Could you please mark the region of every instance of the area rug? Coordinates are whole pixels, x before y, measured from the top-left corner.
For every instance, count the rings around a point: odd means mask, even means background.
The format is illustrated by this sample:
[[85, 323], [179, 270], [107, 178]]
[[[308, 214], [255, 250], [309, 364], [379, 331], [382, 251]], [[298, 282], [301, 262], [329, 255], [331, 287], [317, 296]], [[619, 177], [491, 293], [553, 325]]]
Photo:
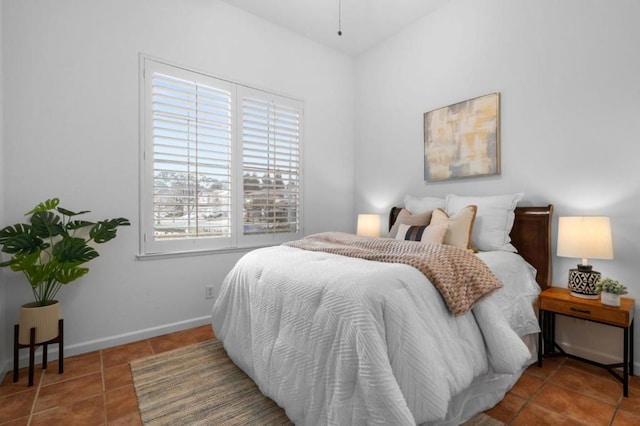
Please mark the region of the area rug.
[[[282, 408], [270, 399], [262, 394], [253, 381], [229, 359], [220, 341], [211, 340], [131, 362], [130, 365], [142, 420], [145, 425], [293, 425]], [[467, 422], [466, 426], [497, 426], [503, 424], [484, 414], [479, 414]]]

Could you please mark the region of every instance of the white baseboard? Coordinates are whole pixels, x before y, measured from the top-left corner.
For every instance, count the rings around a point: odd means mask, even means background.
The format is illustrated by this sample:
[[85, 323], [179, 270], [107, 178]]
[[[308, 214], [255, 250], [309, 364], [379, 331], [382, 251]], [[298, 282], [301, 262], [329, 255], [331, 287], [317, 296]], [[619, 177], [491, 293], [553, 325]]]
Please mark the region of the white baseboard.
[[[142, 340], [192, 328], [211, 323], [211, 316], [206, 316], [164, 325], [94, 340], [64, 346], [64, 357], [68, 357]], [[25, 349], [20, 349], [19, 364], [20, 368], [28, 366], [29, 352]], [[58, 359], [58, 354], [59, 350], [57, 344], [53, 344], [49, 346], [48, 355], [48, 359], [52, 361]], [[4, 372], [8, 372], [13, 369], [12, 360], [8, 358], [1, 366], [0, 371]], [[36, 350], [36, 366], [42, 363], [42, 347]]]
[[7, 359], [0, 363], [0, 372], [2, 372], [2, 374], [0, 376], [1, 377], [4, 379], [6, 373], [12, 370], [12, 361], [9, 359]]
[[[609, 353], [599, 351], [593, 348], [589, 348], [565, 342], [557, 342], [566, 352], [580, 357], [604, 364], [613, 364], [620, 363], [623, 361], [618, 357], [613, 356]], [[634, 372], [637, 376], [640, 372], [640, 363], [634, 353]]]

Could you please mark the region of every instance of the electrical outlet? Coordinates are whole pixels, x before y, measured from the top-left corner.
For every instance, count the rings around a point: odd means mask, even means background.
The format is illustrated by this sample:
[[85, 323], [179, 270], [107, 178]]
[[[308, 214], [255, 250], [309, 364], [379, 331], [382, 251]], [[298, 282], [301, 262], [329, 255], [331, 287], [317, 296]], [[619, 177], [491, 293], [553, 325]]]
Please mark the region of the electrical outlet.
[[210, 299], [215, 297], [215, 289], [214, 285], [206, 285], [205, 287], [206, 293], [205, 295], [206, 299]]

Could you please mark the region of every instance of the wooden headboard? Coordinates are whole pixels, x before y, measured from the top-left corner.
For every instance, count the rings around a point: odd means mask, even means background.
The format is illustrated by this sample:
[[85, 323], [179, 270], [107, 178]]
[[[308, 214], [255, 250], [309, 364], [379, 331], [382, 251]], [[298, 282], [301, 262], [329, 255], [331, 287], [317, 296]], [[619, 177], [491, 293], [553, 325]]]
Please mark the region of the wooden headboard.
[[[528, 207], [516, 207], [514, 224], [510, 234], [511, 242], [516, 248], [521, 256], [537, 270], [536, 280], [543, 290], [551, 285], [552, 275], [551, 244], [551, 221], [553, 213], [553, 204], [548, 206]], [[401, 209], [402, 208], [392, 206], [389, 217], [389, 229], [394, 224]]]

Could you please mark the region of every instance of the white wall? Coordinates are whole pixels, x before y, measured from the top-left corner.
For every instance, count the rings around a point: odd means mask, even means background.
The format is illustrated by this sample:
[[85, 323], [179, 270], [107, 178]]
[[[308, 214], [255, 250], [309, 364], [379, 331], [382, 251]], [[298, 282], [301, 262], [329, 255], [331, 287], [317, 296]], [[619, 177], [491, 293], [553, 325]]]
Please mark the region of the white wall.
[[[0, 0], [0, 224], [4, 223], [4, 201], [4, 158], [3, 154], [4, 148], [3, 101], [3, 53], [2, 49], [3, 39], [3, 12], [2, 12], [4, 0]], [[9, 333], [10, 327], [6, 327], [7, 322], [6, 315], [6, 311], [7, 307], [6, 298], [7, 293], [5, 284], [4, 271], [0, 271], [0, 377], [5, 368], [4, 362], [9, 360], [10, 352], [10, 345], [4, 342], [10, 342]]]
[[[452, 0], [439, 10], [356, 60], [356, 213], [370, 211], [386, 213], [391, 205], [400, 204], [406, 193], [440, 196], [448, 193], [485, 195], [524, 191], [526, 204], [555, 204], [554, 235], [558, 217], [566, 215], [611, 215], [614, 238], [615, 261], [591, 261], [606, 276], [613, 277], [630, 286], [630, 296], [640, 299], [637, 265], [640, 255], [640, 230], [637, 212], [640, 208], [640, 182], [638, 171], [640, 152], [640, 56], [638, 52], [640, 3], [635, 0], [604, 1], [600, 0]], [[502, 172], [500, 176], [433, 183], [423, 182], [423, 112], [495, 91], [501, 92], [501, 134]], [[620, 334], [609, 328], [581, 321], [565, 321], [560, 338], [584, 352], [604, 352], [594, 355], [604, 357], [622, 354]], [[566, 286], [568, 270], [580, 260], [555, 257], [554, 262], [554, 281], [559, 286]], [[636, 328], [636, 342], [640, 342], [640, 330]]]
[[[210, 0], [55, 0], [6, 1], [4, 11], [5, 162], [5, 222], [15, 223], [38, 202], [57, 195], [65, 208], [93, 210], [95, 219], [122, 216], [132, 219], [133, 227], [120, 229], [118, 238], [100, 247], [101, 256], [89, 264], [90, 274], [60, 292], [68, 355], [208, 322], [212, 300], [205, 300], [205, 284], [220, 283], [242, 252], [147, 261], [136, 261], [138, 246], [138, 53], [142, 52], [234, 80], [305, 100], [305, 193], [305, 233], [353, 229], [353, 60], [223, 3]], [[17, 317], [18, 307], [32, 298], [24, 279], [16, 274], [7, 274], [6, 320], [2, 332], [6, 333]]]

